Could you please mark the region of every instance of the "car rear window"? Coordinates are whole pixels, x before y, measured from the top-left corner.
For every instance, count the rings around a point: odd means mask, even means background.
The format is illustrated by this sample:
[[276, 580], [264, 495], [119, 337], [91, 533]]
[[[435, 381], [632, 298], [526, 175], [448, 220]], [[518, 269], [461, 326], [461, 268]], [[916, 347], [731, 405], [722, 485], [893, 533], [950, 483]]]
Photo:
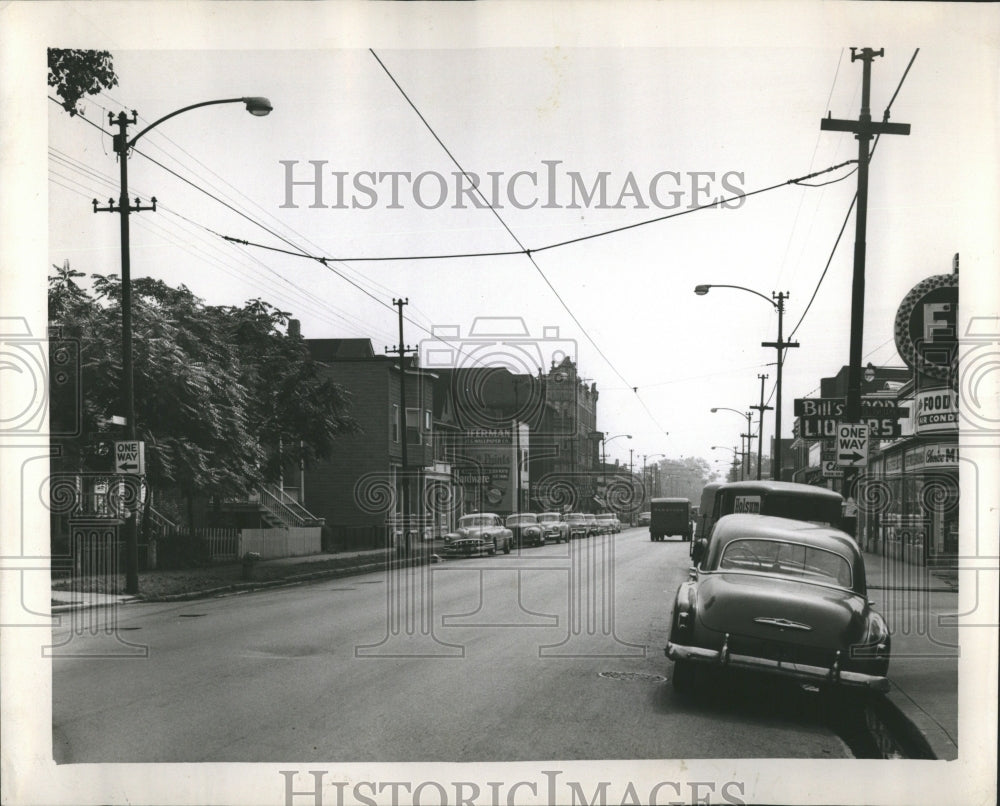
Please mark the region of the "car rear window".
[[719, 570], [731, 570], [750, 571], [836, 585], [847, 588], [852, 587], [852, 571], [850, 562], [843, 556], [834, 552], [798, 543], [761, 539], [735, 539], [725, 547], [719, 562]]

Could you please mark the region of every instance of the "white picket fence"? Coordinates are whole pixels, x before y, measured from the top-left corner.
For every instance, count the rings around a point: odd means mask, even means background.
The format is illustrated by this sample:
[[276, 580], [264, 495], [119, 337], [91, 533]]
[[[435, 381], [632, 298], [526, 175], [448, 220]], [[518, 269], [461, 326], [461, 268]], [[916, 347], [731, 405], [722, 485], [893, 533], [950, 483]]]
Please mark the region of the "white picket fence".
[[211, 559], [215, 561], [237, 560], [240, 556], [240, 530], [232, 528], [204, 528], [195, 530], [195, 536], [203, 539], [207, 542]]
[[239, 559], [249, 552], [257, 553], [261, 559], [270, 559], [317, 554], [321, 552], [321, 527], [290, 527], [286, 529], [241, 529], [209, 528], [197, 530], [196, 535], [207, 541], [211, 560], [216, 561], [230, 561]]

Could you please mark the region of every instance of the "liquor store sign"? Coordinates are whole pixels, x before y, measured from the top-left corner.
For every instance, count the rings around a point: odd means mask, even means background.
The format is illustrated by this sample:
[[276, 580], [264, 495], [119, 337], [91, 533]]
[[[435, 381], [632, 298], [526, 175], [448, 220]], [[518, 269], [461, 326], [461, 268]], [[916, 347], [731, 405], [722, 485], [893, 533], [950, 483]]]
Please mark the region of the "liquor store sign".
[[[801, 398], [794, 401], [794, 414], [798, 419], [798, 435], [804, 439], [836, 438], [838, 434], [838, 425], [844, 418], [846, 403], [845, 398]], [[868, 427], [867, 434], [874, 439], [887, 439], [901, 436], [900, 417], [906, 416], [906, 411], [899, 408], [896, 400], [887, 398], [863, 397], [861, 401], [861, 423]]]

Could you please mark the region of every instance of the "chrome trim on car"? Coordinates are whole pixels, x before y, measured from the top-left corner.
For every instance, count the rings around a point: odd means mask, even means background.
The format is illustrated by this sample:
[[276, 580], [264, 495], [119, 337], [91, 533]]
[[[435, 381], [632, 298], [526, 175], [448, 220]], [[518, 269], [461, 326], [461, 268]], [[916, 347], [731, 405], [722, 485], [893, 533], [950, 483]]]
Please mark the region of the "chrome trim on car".
[[789, 620], [784, 618], [770, 617], [757, 617], [752, 620], [756, 623], [763, 624], [772, 626], [776, 626], [782, 629], [791, 629], [807, 631], [811, 631], [812, 627], [806, 624]]
[[[728, 653], [728, 647], [724, 647], [727, 653], [725, 664], [732, 667], [761, 670], [793, 678], [811, 680], [823, 680], [847, 686], [868, 688], [880, 692], [888, 691], [890, 687], [888, 677], [839, 669], [839, 651], [832, 667], [828, 668]], [[681, 645], [669, 641], [664, 652], [673, 661], [690, 661], [717, 664], [721, 662], [722, 652], [698, 647]]]

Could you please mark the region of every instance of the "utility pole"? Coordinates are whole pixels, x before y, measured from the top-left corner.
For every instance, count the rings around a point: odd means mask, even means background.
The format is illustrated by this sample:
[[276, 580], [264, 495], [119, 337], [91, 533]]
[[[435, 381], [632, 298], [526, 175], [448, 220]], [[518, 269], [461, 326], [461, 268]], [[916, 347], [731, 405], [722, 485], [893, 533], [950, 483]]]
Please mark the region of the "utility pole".
[[765, 405], [764, 396], [764, 381], [768, 378], [767, 374], [757, 375], [761, 382], [760, 395], [760, 401], [759, 405], [749, 407], [759, 411], [758, 441], [758, 449], [756, 479], [761, 481], [762, 472], [761, 468], [762, 458], [763, 430], [763, 421], [764, 411], [773, 409]]
[[783, 324], [784, 302], [790, 295], [782, 291], [776, 294], [772, 292], [772, 298], [777, 300], [776, 307], [778, 314], [778, 340], [774, 342], [762, 342], [762, 346], [776, 348], [777, 353], [776, 395], [774, 449], [772, 451], [772, 479], [781, 481], [781, 465], [782, 401], [782, 371], [784, 352], [784, 348], [796, 348], [800, 346], [797, 342], [783, 341]]
[[[118, 114], [108, 113], [109, 123], [118, 126], [118, 133], [113, 136], [113, 148], [118, 155], [120, 172], [120, 194], [118, 206], [109, 198], [107, 207], [99, 207], [96, 199], [92, 202], [94, 212], [120, 213], [122, 344], [122, 403], [126, 424], [126, 434], [129, 441], [137, 441], [137, 429], [134, 399], [134, 380], [132, 338], [132, 317], [130, 263], [130, 239], [129, 216], [131, 212], [156, 211], [156, 200], [153, 196], [151, 206], [142, 206], [137, 197], [133, 207], [128, 198], [128, 153], [132, 145], [128, 140], [127, 127], [137, 122], [137, 114], [134, 110], [130, 118], [124, 111]], [[126, 579], [125, 592], [132, 595], [139, 594], [138, 569], [138, 545], [137, 524], [141, 485], [140, 477], [129, 474], [122, 477], [127, 491], [124, 500], [134, 502], [134, 508], [124, 514], [124, 539], [126, 550]]]
[[399, 549], [408, 556], [411, 550], [409, 530], [410, 500], [410, 485], [407, 440], [407, 416], [405, 375], [406, 377], [406, 354], [416, 352], [416, 348], [411, 348], [405, 345], [403, 329], [403, 306], [408, 304], [408, 299], [399, 299], [394, 298], [392, 304], [398, 308], [398, 320], [399, 344], [391, 350], [386, 351], [399, 355], [401, 415], [401, 440], [402, 526], [401, 545]]
[[821, 120], [821, 130], [853, 132], [858, 142], [858, 182], [856, 212], [856, 233], [853, 274], [850, 353], [847, 396], [845, 406], [845, 421], [855, 423], [860, 421], [861, 398], [861, 371], [865, 282], [866, 238], [866, 227], [868, 192], [868, 174], [870, 155], [869, 143], [874, 135], [889, 134], [910, 135], [910, 124], [888, 123], [888, 109], [881, 123], [873, 123], [870, 110], [871, 65], [874, 58], [884, 56], [884, 49], [860, 48], [851, 47], [851, 61], [862, 61], [863, 72], [861, 110], [857, 121], [833, 119], [829, 111], [827, 118]]

